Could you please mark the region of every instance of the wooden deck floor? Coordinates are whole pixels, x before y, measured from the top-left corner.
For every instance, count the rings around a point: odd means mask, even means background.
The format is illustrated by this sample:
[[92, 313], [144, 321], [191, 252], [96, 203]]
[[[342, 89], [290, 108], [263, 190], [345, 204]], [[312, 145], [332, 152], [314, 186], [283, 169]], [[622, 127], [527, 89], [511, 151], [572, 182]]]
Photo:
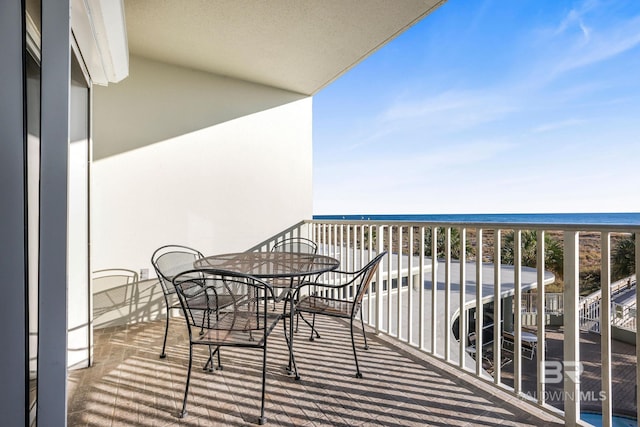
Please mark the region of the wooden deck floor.
[[[385, 338], [370, 334], [370, 350], [359, 352], [364, 379], [356, 379], [348, 329], [339, 321], [325, 320], [320, 323], [321, 339], [311, 342], [306, 339], [309, 330], [303, 327], [296, 336], [296, 355], [302, 380], [297, 381], [286, 373], [288, 353], [283, 334], [275, 330], [269, 342], [269, 357], [267, 365], [267, 394], [266, 413], [268, 426], [431, 426], [562, 425], [557, 419], [524, 403], [513, 396], [494, 389], [435, 360]], [[188, 356], [185, 325], [177, 318], [172, 321], [166, 359], [158, 359], [163, 334], [164, 321], [101, 329], [95, 332], [94, 367], [69, 372], [68, 426], [236, 426], [257, 425], [259, 410], [261, 351], [253, 349], [225, 349], [222, 354], [223, 370], [210, 373], [200, 369], [206, 358], [204, 349], [197, 349], [188, 404], [189, 415], [183, 419], [177, 417], [182, 401]]]
[[[611, 349], [612, 353], [612, 409], [614, 414], [634, 418], [636, 414], [635, 382], [636, 372], [636, 346], [619, 341], [613, 340]], [[580, 355], [583, 371], [580, 376], [581, 410], [587, 412], [600, 413], [602, 402], [599, 394], [602, 387], [601, 381], [603, 376], [602, 371], [601, 335], [591, 332], [580, 332]], [[563, 354], [564, 333], [562, 327], [546, 327], [546, 360], [560, 362]], [[534, 356], [533, 360], [522, 358], [522, 391], [532, 397], [536, 398], [536, 360]], [[565, 409], [563, 399], [554, 398], [554, 396], [561, 396], [563, 391], [563, 384], [546, 384], [547, 398], [549, 404], [561, 410]], [[514, 386], [513, 377], [514, 364], [510, 363], [502, 369], [502, 375], [503, 383], [510, 387]]]

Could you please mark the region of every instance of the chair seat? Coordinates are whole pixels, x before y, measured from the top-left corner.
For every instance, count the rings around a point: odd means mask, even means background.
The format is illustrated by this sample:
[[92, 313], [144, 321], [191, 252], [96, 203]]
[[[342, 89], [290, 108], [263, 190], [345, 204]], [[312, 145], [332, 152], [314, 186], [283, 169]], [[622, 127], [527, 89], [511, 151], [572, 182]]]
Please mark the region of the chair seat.
[[211, 313], [210, 318], [206, 319], [207, 325], [203, 330], [203, 334], [194, 339], [200, 344], [211, 345], [227, 345], [250, 346], [260, 347], [264, 345], [264, 330], [267, 329], [267, 335], [273, 330], [281, 318], [282, 315], [278, 313], [268, 312], [266, 318], [266, 325], [264, 325], [264, 316], [256, 316], [255, 312], [251, 313], [225, 312], [218, 313]]
[[[299, 302], [296, 303], [296, 310], [302, 312], [327, 315], [335, 317], [348, 318], [352, 317], [353, 302], [311, 295], [302, 297]], [[360, 307], [358, 305], [353, 312], [353, 315], [357, 314]]]
[[[233, 297], [226, 295], [222, 295], [218, 296], [218, 302], [213, 301], [215, 297], [211, 295], [207, 296], [203, 294], [194, 297], [189, 299], [189, 305], [192, 310], [206, 310], [211, 309], [217, 307], [225, 307], [230, 305], [234, 303]], [[171, 307], [181, 308], [180, 302], [178, 301]]]

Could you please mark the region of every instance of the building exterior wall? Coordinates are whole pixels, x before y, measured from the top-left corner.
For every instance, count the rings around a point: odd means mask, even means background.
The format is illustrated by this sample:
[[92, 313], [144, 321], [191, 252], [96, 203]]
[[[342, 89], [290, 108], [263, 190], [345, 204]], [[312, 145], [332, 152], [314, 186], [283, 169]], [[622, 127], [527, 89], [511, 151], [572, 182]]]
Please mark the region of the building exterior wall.
[[[302, 95], [133, 57], [130, 62], [130, 75], [123, 82], [104, 88], [94, 88], [94, 161], [92, 167], [91, 211], [92, 227], [92, 270], [124, 268], [136, 271], [146, 268], [153, 272], [149, 259], [155, 249], [166, 244], [181, 244], [197, 248], [205, 254], [244, 250], [289, 226], [312, 215], [312, 99]], [[160, 288], [154, 293], [161, 299]]]

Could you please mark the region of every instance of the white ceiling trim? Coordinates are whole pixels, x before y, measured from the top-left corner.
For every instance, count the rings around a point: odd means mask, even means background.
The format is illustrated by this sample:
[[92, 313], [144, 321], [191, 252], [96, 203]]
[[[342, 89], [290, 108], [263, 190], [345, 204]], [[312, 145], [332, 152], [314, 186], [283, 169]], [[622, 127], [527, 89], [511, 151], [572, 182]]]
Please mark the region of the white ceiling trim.
[[123, 4], [121, 0], [71, 0], [71, 17], [72, 29], [93, 84], [104, 85], [121, 81], [128, 75], [129, 67], [129, 55]]

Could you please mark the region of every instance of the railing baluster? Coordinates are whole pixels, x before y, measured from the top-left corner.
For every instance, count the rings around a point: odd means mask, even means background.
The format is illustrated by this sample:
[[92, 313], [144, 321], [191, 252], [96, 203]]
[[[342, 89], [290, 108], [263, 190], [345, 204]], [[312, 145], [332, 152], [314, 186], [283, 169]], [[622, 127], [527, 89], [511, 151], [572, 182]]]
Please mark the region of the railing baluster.
[[546, 374], [544, 362], [546, 353], [545, 329], [546, 325], [546, 310], [545, 306], [546, 298], [546, 294], [544, 282], [545, 258], [545, 232], [542, 230], [537, 230], [537, 237], [537, 306], [537, 353], [536, 357], [537, 365], [537, 400], [539, 405], [545, 404], [545, 384], [542, 380]]
[[[377, 279], [376, 294], [377, 292], [376, 301], [377, 310], [376, 317], [377, 321], [376, 324], [376, 333], [379, 333], [383, 330], [382, 327], [383, 322], [382, 317], [383, 301], [382, 303], [383, 295], [383, 280], [382, 268], [378, 268], [377, 275]], [[377, 247], [378, 253], [380, 253], [384, 250], [383, 241], [383, 226], [375, 226], [376, 233]], [[388, 255], [386, 259], [391, 259]]]
[[450, 340], [451, 322], [451, 303], [450, 299], [451, 291], [451, 228], [447, 227], [445, 231], [445, 288], [444, 333], [444, 357], [447, 362], [451, 361], [450, 354], [450, 350], [451, 344]]
[[412, 320], [414, 315], [413, 304], [413, 288], [414, 282], [413, 277], [414, 237], [414, 229], [411, 225], [408, 229], [408, 244], [407, 253], [408, 257], [407, 261], [407, 315], [406, 319], [407, 323], [407, 342], [411, 344], [412, 343], [413, 329], [413, 322]]
[[484, 325], [484, 311], [482, 290], [483, 286], [482, 274], [483, 272], [483, 229], [479, 228], [476, 231], [476, 311], [475, 328], [476, 364], [475, 369], [476, 371], [476, 375], [480, 376], [483, 371], [483, 364], [482, 366], [484, 343], [483, 333]]
[[604, 399], [601, 398], [603, 427], [611, 427], [612, 421], [612, 368], [611, 363], [612, 359], [611, 346], [611, 268], [610, 261], [611, 257], [610, 244], [610, 233], [602, 232], [601, 237], [601, 304], [599, 323], [600, 323], [601, 343], [602, 364], [601, 377], [601, 389], [604, 394]]
[[521, 300], [521, 282], [522, 260], [522, 230], [514, 230], [514, 241], [513, 245], [514, 251], [514, 298], [513, 302], [514, 312], [514, 391], [518, 396], [521, 391], [521, 383], [522, 371], [521, 360], [522, 362], [521, 310], [520, 304]]
[[494, 229], [494, 258], [493, 262], [494, 270], [494, 292], [493, 329], [494, 383], [499, 385], [501, 378], [501, 370], [502, 356], [501, 358], [502, 328], [501, 322], [502, 316], [501, 281], [501, 229]]
[[579, 382], [579, 326], [578, 311], [579, 289], [579, 231], [564, 231], [564, 298], [565, 302], [564, 323], [564, 388], [565, 398], [564, 402], [565, 420], [566, 425], [576, 425], [580, 417]]
[[459, 229], [460, 239], [459, 277], [459, 315], [458, 319], [459, 353], [459, 365], [463, 370], [465, 367], [466, 342], [467, 330], [467, 314], [465, 309], [466, 289], [466, 228], [463, 227]]
[[392, 329], [392, 318], [391, 320], [392, 312], [392, 279], [393, 257], [393, 226], [388, 225], [388, 238], [387, 245], [389, 249], [387, 274], [387, 333], [393, 336]]
[[418, 346], [421, 350], [425, 350], [425, 323], [427, 320], [425, 317], [425, 296], [424, 287], [425, 279], [424, 274], [425, 252], [425, 227], [420, 225], [419, 230], [420, 241], [419, 246], [419, 314], [418, 331], [419, 337]]
[[438, 305], [437, 299], [438, 289], [438, 279], [437, 275], [438, 269], [437, 250], [438, 230], [436, 226], [431, 226], [431, 244], [432, 268], [431, 281], [432, 285], [431, 296], [431, 323], [432, 327], [431, 332], [431, 351], [433, 355], [437, 355], [438, 346], [437, 345], [438, 317], [437, 313]]
[[403, 261], [402, 257], [403, 251], [403, 234], [404, 230], [402, 226], [398, 226], [397, 229], [398, 252], [397, 253], [397, 275], [396, 284], [397, 282], [396, 295], [397, 300], [396, 303], [396, 319], [397, 331], [396, 335], [399, 340], [402, 341], [402, 312], [403, 314], [402, 305], [402, 280], [401, 273], [403, 269]]
[[[344, 240], [344, 224], [340, 224], [337, 229], [336, 239], [338, 243], [336, 244], [339, 255], [340, 265], [345, 266]], [[344, 294], [347, 292], [347, 289], [342, 289], [342, 295], [339, 297], [345, 299], [348, 296]], [[348, 267], [345, 269], [348, 270]]]

